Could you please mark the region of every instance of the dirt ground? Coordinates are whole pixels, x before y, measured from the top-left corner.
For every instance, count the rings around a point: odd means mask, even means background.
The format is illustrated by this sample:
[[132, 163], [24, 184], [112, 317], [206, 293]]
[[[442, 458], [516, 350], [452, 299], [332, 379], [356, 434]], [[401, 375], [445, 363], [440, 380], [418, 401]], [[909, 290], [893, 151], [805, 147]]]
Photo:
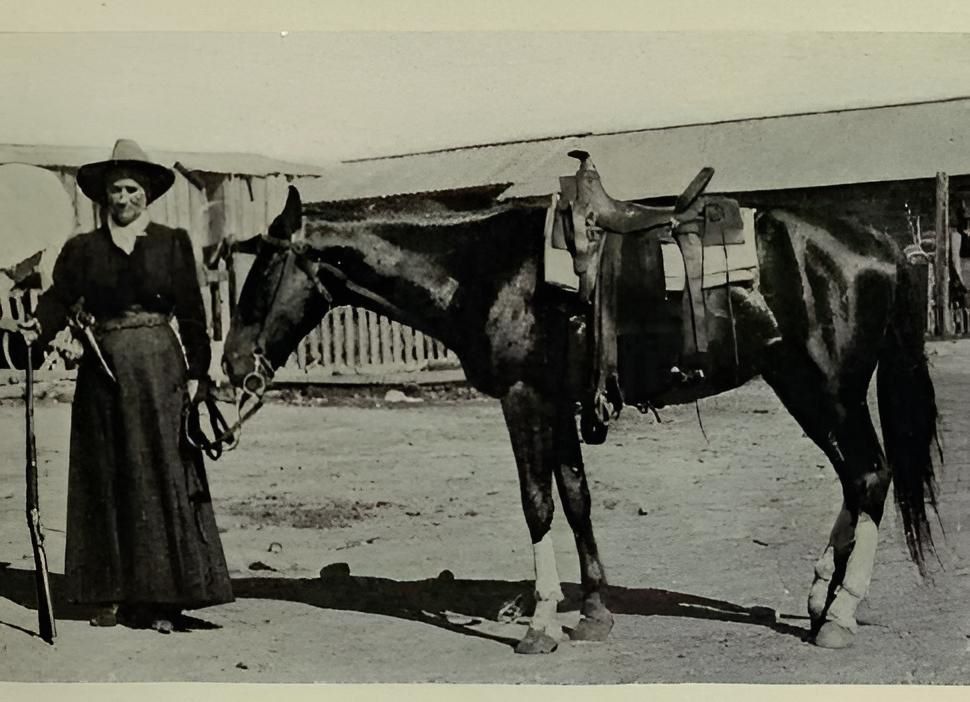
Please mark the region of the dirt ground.
[[[970, 478], [967, 474], [970, 437], [970, 342], [945, 342], [929, 347], [944, 425], [945, 464], [941, 478], [941, 516], [946, 532], [931, 582], [921, 582], [905, 551], [897, 515], [891, 511], [885, 521], [869, 598], [860, 609], [861, 628], [854, 647], [837, 653], [805, 644], [805, 601], [814, 563], [840, 504], [840, 490], [834, 472], [761, 382], [700, 403], [706, 441], [693, 406], [661, 410], [662, 423], [628, 408], [613, 429], [608, 444], [585, 451], [594, 500], [594, 523], [607, 569], [616, 625], [608, 643], [562, 645], [549, 657], [518, 656], [511, 649], [525, 625], [497, 616], [503, 604], [531, 593], [532, 555], [519, 501], [516, 473], [500, 410], [492, 399], [427, 393], [421, 402], [390, 404], [378, 396], [297, 398], [267, 405], [247, 428], [241, 447], [208, 466], [237, 599], [234, 603], [197, 612], [197, 629], [168, 636], [146, 631], [92, 628], [83, 613], [57, 601], [58, 639], [52, 648], [37, 638], [29, 542], [23, 514], [23, 419], [21, 402], [7, 398], [0, 405], [0, 559], [0, 654], [0, 681], [420, 682], [505, 683], [881, 683], [970, 684], [970, 533]], [[62, 587], [69, 403], [47, 397], [37, 407], [42, 506], [56, 599]], [[575, 623], [578, 567], [571, 535], [559, 510], [553, 535], [568, 601], [562, 614], [564, 627]]]

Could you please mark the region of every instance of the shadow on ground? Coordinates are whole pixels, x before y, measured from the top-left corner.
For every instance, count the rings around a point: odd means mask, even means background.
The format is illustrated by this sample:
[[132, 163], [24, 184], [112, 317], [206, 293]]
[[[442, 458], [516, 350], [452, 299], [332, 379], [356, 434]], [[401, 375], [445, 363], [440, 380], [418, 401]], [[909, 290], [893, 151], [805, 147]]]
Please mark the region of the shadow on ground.
[[[271, 576], [235, 578], [232, 583], [236, 599], [259, 599], [295, 602], [326, 609], [378, 614], [425, 623], [469, 636], [484, 638], [514, 646], [517, 639], [471, 628], [474, 623], [505, 621], [528, 615], [534, 607], [531, 581], [456, 580], [447, 571], [437, 578], [415, 581], [401, 581], [385, 578], [351, 576], [338, 564], [325, 568], [321, 578], [291, 578]], [[639, 616], [665, 616], [739, 623], [768, 628], [780, 634], [805, 639], [809, 630], [779, 621], [774, 610], [764, 607], [743, 607], [729, 602], [659, 589], [610, 586], [606, 592], [607, 603], [615, 614]], [[36, 609], [36, 595], [33, 570], [0, 567], [0, 596], [31, 609]], [[87, 620], [94, 614], [90, 608], [70, 604], [64, 599], [64, 575], [51, 573], [51, 585], [56, 619], [64, 620]], [[572, 611], [579, 608], [582, 591], [577, 584], [567, 583], [562, 587], [566, 598], [559, 610]], [[191, 618], [197, 625], [189, 628], [211, 628], [215, 626], [200, 619]], [[453, 613], [459, 613], [468, 623], [455, 623]], [[15, 625], [0, 621], [2, 625], [35, 635]], [[802, 617], [781, 615], [785, 619], [797, 619]]]

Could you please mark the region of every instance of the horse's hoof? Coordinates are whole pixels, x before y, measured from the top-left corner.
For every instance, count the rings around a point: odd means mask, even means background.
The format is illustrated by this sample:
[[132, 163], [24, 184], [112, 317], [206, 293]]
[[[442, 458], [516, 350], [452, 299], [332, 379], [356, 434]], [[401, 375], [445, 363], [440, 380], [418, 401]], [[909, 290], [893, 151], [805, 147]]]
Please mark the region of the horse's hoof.
[[815, 637], [815, 644], [820, 647], [831, 649], [842, 649], [851, 645], [855, 634], [845, 627], [833, 621], [826, 621], [820, 628]]
[[614, 623], [613, 617], [607, 612], [604, 617], [602, 614], [597, 617], [582, 617], [578, 624], [569, 634], [570, 639], [574, 641], [603, 642], [607, 639], [613, 627]]
[[516, 645], [515, 652], [521, 654], [546, 654], [554, 652], [558, 647], [558, 641], [544, 632], [530, 628], [525, 637]]

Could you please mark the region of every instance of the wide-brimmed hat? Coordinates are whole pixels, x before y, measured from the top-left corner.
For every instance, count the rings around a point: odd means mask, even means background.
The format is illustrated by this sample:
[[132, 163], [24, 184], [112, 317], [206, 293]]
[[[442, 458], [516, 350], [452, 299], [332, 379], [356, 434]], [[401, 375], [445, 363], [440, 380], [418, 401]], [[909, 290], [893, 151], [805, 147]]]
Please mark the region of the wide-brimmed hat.
[[174, 172], [163, 166], [150, 161], [145, 153], [135, 141], [128, 139], [119, 139], [115, 144], [110, 159], [81, 166], [78, 171], [76, 179], [79, 187], [86, 196], [101, 205], [106, 201], [106, 178], [109, 172], [118, 168], [129, 169], [143, 176], [146, 186], [146, 194], [149, 203], [157, 199], [169, 189], [174, 182]]

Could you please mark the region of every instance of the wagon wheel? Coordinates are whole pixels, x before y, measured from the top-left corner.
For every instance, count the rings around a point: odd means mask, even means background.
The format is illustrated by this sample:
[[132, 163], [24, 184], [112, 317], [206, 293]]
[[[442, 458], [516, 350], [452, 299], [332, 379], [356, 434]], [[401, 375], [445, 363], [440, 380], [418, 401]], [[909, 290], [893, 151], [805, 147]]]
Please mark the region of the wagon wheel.
[[0, 343], [0, 349], [2, 349], [2, 359], [6, 367], [12, 370], [14, 369], [14, 365], [9, 346], [11, 334], [7, 333], [3, 333], [2, 338], [2, 343]]
[[[12, 292], [4, 302], [6, 304], [1, 304], [4, 316], [14, 320], [18, 320], [23, 319], [23, 306], [20, 298], [16, 292]], [[10, 333], [4, 333], [2, 336], [2, 344], [0, 344], [0, 348], [2, 348], [3, 361], [10, 370], [17, 370], [14, 360], [11, 348], [11, 340], [14, 335]]]

